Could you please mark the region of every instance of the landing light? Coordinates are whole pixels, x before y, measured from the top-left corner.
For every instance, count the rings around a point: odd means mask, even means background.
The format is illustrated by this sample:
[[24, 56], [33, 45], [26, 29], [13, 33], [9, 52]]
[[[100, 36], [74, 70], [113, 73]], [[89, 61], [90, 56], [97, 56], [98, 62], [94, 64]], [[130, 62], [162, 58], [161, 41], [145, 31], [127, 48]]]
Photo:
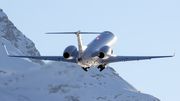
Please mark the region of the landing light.
[[99, 40], [99, 37], [95, 38], [98, 40]]

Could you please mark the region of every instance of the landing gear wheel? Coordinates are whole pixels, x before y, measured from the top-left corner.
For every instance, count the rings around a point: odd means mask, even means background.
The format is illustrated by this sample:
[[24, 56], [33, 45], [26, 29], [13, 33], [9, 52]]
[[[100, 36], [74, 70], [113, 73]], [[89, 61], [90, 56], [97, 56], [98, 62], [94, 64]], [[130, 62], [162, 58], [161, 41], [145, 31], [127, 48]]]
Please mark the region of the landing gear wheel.
[[100, 67], [100, 72], [105, 69], [105, 66], [101, 65], [100, 64], [97, 68], [99, 69]]
[[89, 70], [87, 69], [91, 67], [89, 67], [82, 67], [83, 70], [87, 72]]
[[97, 68], [100, 69], [98, 68], [102, 68], [102, 65], [99, 65]]
[[103, 65], [100, 69], [100, 72], [106, 68], [104, 67]]

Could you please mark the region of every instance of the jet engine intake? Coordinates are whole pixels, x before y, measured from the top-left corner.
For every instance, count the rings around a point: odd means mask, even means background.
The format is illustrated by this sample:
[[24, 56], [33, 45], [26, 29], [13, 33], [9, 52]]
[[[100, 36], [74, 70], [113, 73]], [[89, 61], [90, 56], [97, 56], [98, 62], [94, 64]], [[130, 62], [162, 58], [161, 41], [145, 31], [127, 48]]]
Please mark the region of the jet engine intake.
[[74, 54], [77, 52], [77, 48], [75, 46], [71, 45], [69, 46], [65, 49], [63, 53], [63, 57], [67, 59], [73, 59], [74, 58]]
[[104, 46], [99, 49], [98, 57], [102, 59], [106, 59], [109, 58], [110, 54], [111, 56], [111, 48], [108, 46]]

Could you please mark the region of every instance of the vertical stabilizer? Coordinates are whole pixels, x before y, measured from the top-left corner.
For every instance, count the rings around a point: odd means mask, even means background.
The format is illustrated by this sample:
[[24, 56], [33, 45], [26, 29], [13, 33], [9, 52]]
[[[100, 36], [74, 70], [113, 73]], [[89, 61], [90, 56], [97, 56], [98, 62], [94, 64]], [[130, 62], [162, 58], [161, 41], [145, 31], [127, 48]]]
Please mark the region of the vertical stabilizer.
[[83, 46], [81, 37], [81, 33], [80, 30], [74, 34], [78, 35], [77, 36], [78, 43], [79, 53], [79, 58], [81, 58], [83, 53]]

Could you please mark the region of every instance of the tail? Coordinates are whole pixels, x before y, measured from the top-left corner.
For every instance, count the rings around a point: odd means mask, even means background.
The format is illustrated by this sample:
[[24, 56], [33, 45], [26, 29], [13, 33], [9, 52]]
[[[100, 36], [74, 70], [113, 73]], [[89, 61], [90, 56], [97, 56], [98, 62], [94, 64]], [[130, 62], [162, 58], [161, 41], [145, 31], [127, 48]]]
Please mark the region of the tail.
[[81, 32], [80, 30], [76, 32], [49, 32], [45, 34], [76, 34], [77, 36], [78, 43], [79, 55], [78, 61], [81, 61], [82, 58], [81, 58], [83, 54], [83, 50], [84, 52], [83, 47], [81, 36], [81, 34], [101, 34], [101, 32]]

